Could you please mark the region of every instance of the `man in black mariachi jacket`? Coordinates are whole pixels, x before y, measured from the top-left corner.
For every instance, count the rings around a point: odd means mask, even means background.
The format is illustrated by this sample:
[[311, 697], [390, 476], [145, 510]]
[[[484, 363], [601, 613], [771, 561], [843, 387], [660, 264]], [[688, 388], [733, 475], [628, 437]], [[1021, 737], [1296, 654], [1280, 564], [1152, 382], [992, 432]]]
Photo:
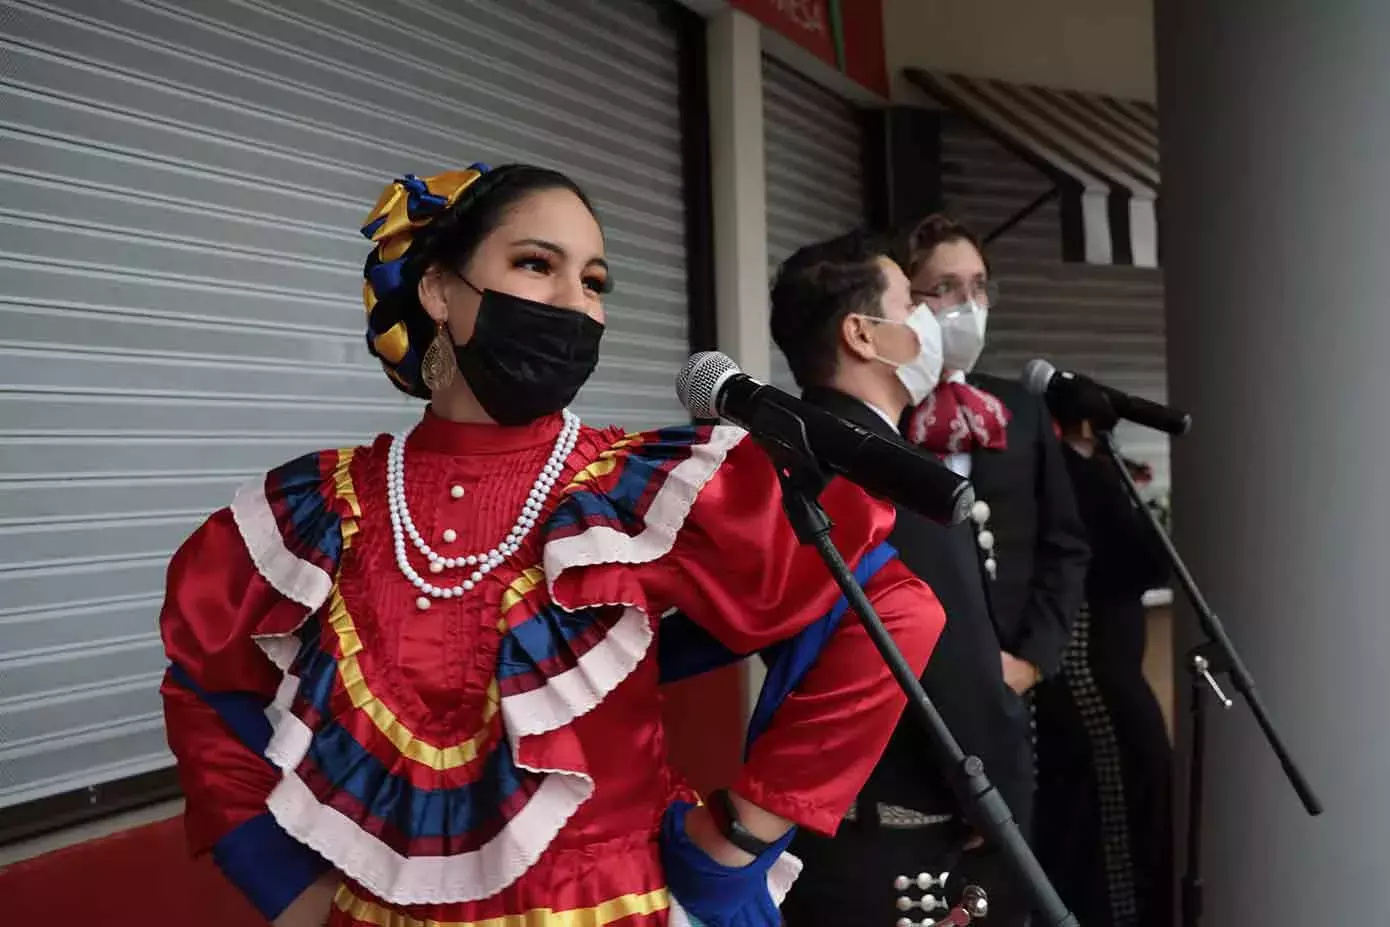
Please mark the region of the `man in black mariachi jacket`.
[[[1034, 778], [1027, 691], [1057, 668], [1082, 588], [1089, 554], [1057, 441], [1044, 407], [1015, 383], [965, 374], [978, 356], [991, 287], [979, 248], [960, 227], [927, 220], [894, 262], [889, 249], [856, 233], [802, 249], [782, 265], [772, 295], [772, 333], [809, 401], [883, 435], [901, 435], [941, 455], [945, 464], [973, 480], [980, 501], [970, 523], [944, 527], [901, 508], [891, 542], [907, 565], [933, 588], [947, 612], [947, 623], [921, 682], [966, 753], [979, 757], [1026, 835], [1031, 817]], [[1029, 907], [995, 847], [980, 846], [948, 785], [918, 719], [907, 713], [851, 813], [833, 840], [803, 833], [791, 847], [807, 866], [782, 908], [788, 927], [895, 924], [902, 918], [931, 924], [933, 912], [920, 907], [927, 896], [956, 901], [962, 884], [977, 884], [989, 892], [991, 927], [1024, 925]], [[947, 868], [953, 873], [948, 887], [915, 885], [918, 874], [938, 875]], [[916, 906], [904, 912], [903, 897]]]

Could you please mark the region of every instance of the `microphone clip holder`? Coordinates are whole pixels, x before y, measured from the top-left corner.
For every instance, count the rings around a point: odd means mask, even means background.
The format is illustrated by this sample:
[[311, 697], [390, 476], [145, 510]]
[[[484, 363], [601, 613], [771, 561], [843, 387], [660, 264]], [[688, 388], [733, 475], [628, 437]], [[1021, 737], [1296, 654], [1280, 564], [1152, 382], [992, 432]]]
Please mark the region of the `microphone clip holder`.
[[822, 467], [811, 448], [803, 421], [788, 411], [770, 404], [765, 404], [758, 407], [750, 422], [749, 433], [768, 455], [776, 469], [783, 492], [783, 507], [801, 544], [815, 544], [818, 538], [828, 538], [832, 523], [817, 501], [832, 478]]
[[1083, 405], [1089, 410], [1088, 418], [1096, 435], [1112, 433], [1122, 419], [1115, 410], [1109, 396], [1095, 384], [1085, 380], [1074, 381], [1076, 389], [1085, 395]]
[[831, 480], [811, 449], [803, 422], [791, 413], [768, 405], [760, 407], [748, 431], [768, 454], [777, 471], [783, 494], [783, 507], [800, 542], [814, 546], [908, 700], [908, 711], [920, 722], [932, 745], [932, 753], [944, 772], [969, 820], [991, 845], [998, 848], [1015, 875], [1026, 886], [1033, 905], [1045, 927], [1079, 927], [1079, 923], [1060, 898], [1024, 838], [1006, 802], [987, 777], [981, 759], [965, 754], [942, 718], [830, 536], [833, 524], [818, 499]]

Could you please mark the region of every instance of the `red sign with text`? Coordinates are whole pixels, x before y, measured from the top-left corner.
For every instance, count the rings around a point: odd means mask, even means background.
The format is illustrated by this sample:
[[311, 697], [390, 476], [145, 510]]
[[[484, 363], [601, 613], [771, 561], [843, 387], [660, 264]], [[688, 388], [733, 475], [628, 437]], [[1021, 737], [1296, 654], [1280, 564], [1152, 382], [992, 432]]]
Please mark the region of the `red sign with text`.
[[732, 6], [752, 16], [872, 91], [887, 97], [889, 89], [883, 33], [883, 0], [731, 0]]

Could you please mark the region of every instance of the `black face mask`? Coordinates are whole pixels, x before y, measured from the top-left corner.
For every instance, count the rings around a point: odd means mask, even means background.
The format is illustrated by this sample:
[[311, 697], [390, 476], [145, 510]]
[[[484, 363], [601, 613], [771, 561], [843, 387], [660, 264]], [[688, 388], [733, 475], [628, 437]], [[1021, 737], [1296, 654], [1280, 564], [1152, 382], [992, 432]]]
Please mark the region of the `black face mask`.
[[458, 368], [485, 412], [499, 424], [512, 426], [526, 424], [567, 407], [596, 368], [604, 326], [582, 312], [559, 308], [497, 291], [483, 291], [472, 337], [466, 344], [454, 347]]

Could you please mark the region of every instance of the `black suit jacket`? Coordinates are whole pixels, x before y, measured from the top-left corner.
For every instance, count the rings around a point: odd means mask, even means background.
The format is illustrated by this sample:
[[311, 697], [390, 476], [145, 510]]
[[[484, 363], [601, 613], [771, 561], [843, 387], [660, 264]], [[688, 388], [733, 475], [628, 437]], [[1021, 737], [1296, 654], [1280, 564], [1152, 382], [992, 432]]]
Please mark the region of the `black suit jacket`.
[[[1003, 682], [1000, 655], [1001, 646], [987, 607], [973, 528], [968, 524], [945, 527], [901, 508], [890, 540], [904, 564], [933, 589], [947, 614], [946, 624], [920, 681], [964, 751], [983, 760], [988, 775], [1024, 827], [1031, 810], [1032, 765], [1026, 704]], [[862, 803], [884, 802], [928, 813], [956, 813], [960, 810], [918, 720], [910, 712], [904, 715], [861, 795]], [[898, 437], [890, 424], [860, 400], [832, 390], [818, 389], [806, 392], [805, 399], [877, 433]]]
[[994, 620], [1003, 649], [1037, 666], [1046, 676], [1057, 672], [1076, 611], [1083, 600], [1090, 553], [1064, 457], [1045, 405], [1015, 381], [976, 373], [967, 382], [998, 397], [1011, 412], [1006, 451], [975, 450], [970, 478], [978, 497], [991, 507], [990, 526], [997, 540], [998, 578], [990, 586]]

